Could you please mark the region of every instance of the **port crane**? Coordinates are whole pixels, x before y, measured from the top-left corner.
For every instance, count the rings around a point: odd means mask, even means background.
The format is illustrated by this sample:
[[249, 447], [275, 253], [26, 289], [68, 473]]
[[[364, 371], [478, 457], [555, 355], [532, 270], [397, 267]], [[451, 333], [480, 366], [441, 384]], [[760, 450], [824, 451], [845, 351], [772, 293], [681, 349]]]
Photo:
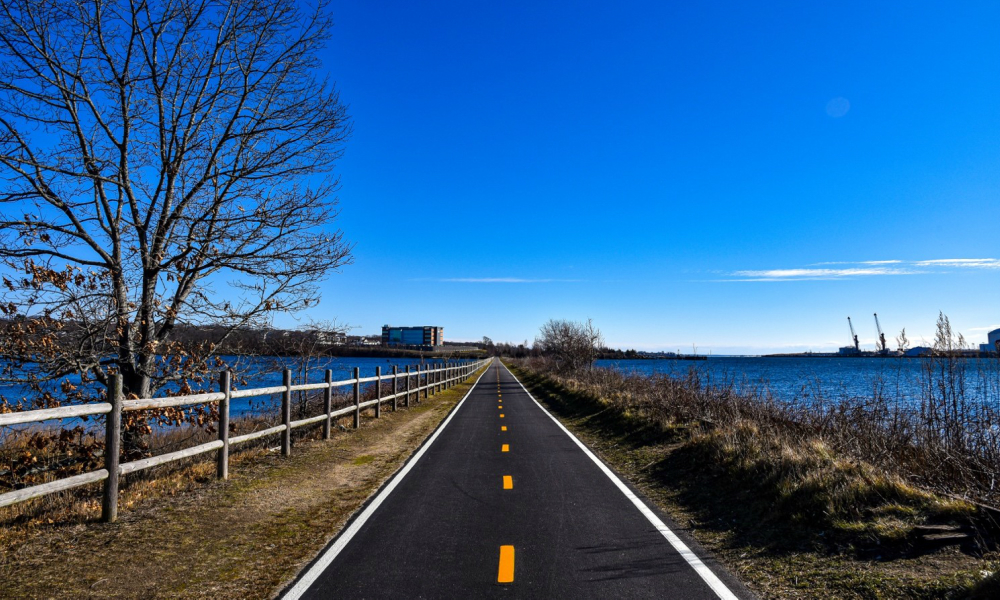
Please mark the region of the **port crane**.
[[856, 351], [860, 353], [860, 349], [858, 337], [851, 321], [851, 319], [848, 315], [848, 320], [854, 346]]
[[887, 349], [887, 345], [885, 336], [881, 327], [876, 313], [874, 313], [874, 316], [879, 338], [878, 351], [882, 353], [885, 353]]

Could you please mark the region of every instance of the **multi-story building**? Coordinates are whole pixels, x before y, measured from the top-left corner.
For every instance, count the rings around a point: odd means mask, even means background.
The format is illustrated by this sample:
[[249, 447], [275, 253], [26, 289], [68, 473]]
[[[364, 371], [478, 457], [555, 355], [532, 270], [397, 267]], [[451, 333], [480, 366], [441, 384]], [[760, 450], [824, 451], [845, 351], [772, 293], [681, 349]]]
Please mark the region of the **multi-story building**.
[[397, 327], [384, 325], [382, 329], [382, 345], [387, 346], [440, 346], [444, 345], [443, 336], [443, 327], [435, 326], [419, 326]]

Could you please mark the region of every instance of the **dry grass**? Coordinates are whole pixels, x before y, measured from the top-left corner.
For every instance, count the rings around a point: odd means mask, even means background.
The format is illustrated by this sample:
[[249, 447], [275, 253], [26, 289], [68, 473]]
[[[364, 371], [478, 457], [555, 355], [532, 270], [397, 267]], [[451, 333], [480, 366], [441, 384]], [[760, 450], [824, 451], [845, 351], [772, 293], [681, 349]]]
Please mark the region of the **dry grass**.
[[980, 364], [978, 377], [971, 377], [965, 360], [946, 356], [928, 360], [921, 376], [922, 397], [915, 399], [887, 397], [884, 385], [875, 383], [872, 398], [839, 400], [816, 398], [802, 402], [777, 400], [764, 386], [743, 385], [740, 392], [732, 380], [717, 382], [706, 380], [694, 369], [684, 379], [665, 375], [625, 374], [613, 369], [596, 368], [561, 374], [545, 358], [518, 361], [522, 366], [557, 378], [566, 388], [584, 390], [601, 399], [607, 406], [640, 424], [665, 430], [680, 427], [729, 427], [744, 422], [752, 423], [767, 434], [797, 439], [804, 444], [819, 438], [837, 454], [870, 463], [884, 473], [892, 473], [923, 488], [1000, 507], [1000, 487], [996, 480], [1000, 459], [1000, 360]]
[[[674, 380], [668, 393], [640, 394], [649, 381], [621, 387], [593, 385], [590, 374], [566, 378], [511, 365], [525, 384], [579, 436], [762, 595], [769, 598], [931, 598], [996, 597], [1000, 561], [994, 533], [976, 505], [917, 488], [900, 475], [842, 451], [816, 429], [806, 428], [764, 408], [761, 420], [751, 419], [753, 398], [725, 399], [743, 407], [723, 406], [723, 399], [699, 397], [699, 388]], [[940, 526], [974, 534], [960, 545], [928, 546], [918, 534], [919, 527]], [[670, 397], [675, 406], [657, 406]], [[608, 373], [603, 383], [622, 376]]]
[[214, 463], [201, 462], [125, 488], [119, 522], [108, 526], [94, 521], [100, 509], [85, 502], [52, 502], [49, 507], [37, 507], [31, 518], [21, 515], [0, 530], [0, 597], [235, 597], [262, 598], [271, 596], [335, 535], [351, 515], [405, 460], [466, 392], [470, 384], [462, 384], [398, 413], [384, 410], [380, 419], [365, 418], [361, 430], [339, 428], [330, 441], [299, 437], [290, 458], [260, 447], [237, 456], [228, 482], [214, 481]]

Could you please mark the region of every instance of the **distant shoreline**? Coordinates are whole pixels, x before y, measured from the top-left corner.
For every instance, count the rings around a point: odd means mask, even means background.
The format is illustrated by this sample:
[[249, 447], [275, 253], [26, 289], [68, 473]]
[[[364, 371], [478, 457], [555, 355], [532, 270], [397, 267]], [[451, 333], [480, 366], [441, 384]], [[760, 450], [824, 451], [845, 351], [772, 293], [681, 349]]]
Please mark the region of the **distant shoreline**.
[[707, 360], [709, 355], [691, 355], [669, 354], [658, 355], [638, 353], [632, 354], [610, 352], [606, 353], [599, 353], [596, 360]]
[[[486, 356], [485, 351], [475, 348], [464, 349], [446, 346], [441, 349], [431, 350], [396, 349], [379, 346], [366, 347], [362, 346], [329, 346], [317, 351], [311, 358], [426, 358], [476, 358]], [[216, 354], [239, 356], [267, 356], [284, 358], [289, 357], [304, 358], [305, 354], [290, 352], [261, 355], [241, 353], [235, 350], [228, 351], [228, 349]]]
[[843, 355], [836, 353], [807, 353], [788, 353], [731, 355], [715, 354], [705, 355], [642, 355], [632, 356], [610, 355], [600, 355], [596, 359], [617, 361], [628, 360], [702, 360], [728, 358], [802, 358], [825, 359], [835, 358], [856, 359], [908, 359], [947, 358], [980, 359], [997, 358], [996, 354], [979, 353], [959, 354], [948, 356], [933, 356], [929, 354], [913, 355], [882, 355], [873, 353], [869, 354]]
[[937, 356], [930, 354], [906, 355], [867, 353], [855, 354], [823, 353], [784, 353], [760, 355], [761, 358], [837, 358], [860, 359], [870, 358], [879, 359], [913, 359], [936, 358], [966, 358], [971, 359], [992, 358], [996, 358], [995, 354], [984, 353], [980, 352], [971, 352]]

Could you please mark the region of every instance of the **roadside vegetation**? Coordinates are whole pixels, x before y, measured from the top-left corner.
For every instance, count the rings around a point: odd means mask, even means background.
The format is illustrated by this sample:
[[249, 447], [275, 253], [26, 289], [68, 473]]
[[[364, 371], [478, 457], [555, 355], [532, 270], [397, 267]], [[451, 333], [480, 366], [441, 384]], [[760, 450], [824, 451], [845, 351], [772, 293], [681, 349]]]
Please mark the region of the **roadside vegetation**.
[[[749, 391], [732, 384], [702, 381], [695, 369], [683, 378], [634, 374], [572, 363], [557, 353], [507, 361], [522, 381], [581, 437], [728, 564], [764, 597], [913, 598], [1000, 598], [1000, 512], [994, 508], [1000, 500], [994, 480], [1000, 455], [996, 409], [976, 398], [977, 391], [965, 385], [963, 361], [943, 350], [925, 372], [925, 398], [915, 407], [878, 395], [865, 404], [849, 401], [804, 404], [778, 401], [763, 390]], [[944, 317], [939, 324], [939, 343], [944, 350], [957, 344]]]

